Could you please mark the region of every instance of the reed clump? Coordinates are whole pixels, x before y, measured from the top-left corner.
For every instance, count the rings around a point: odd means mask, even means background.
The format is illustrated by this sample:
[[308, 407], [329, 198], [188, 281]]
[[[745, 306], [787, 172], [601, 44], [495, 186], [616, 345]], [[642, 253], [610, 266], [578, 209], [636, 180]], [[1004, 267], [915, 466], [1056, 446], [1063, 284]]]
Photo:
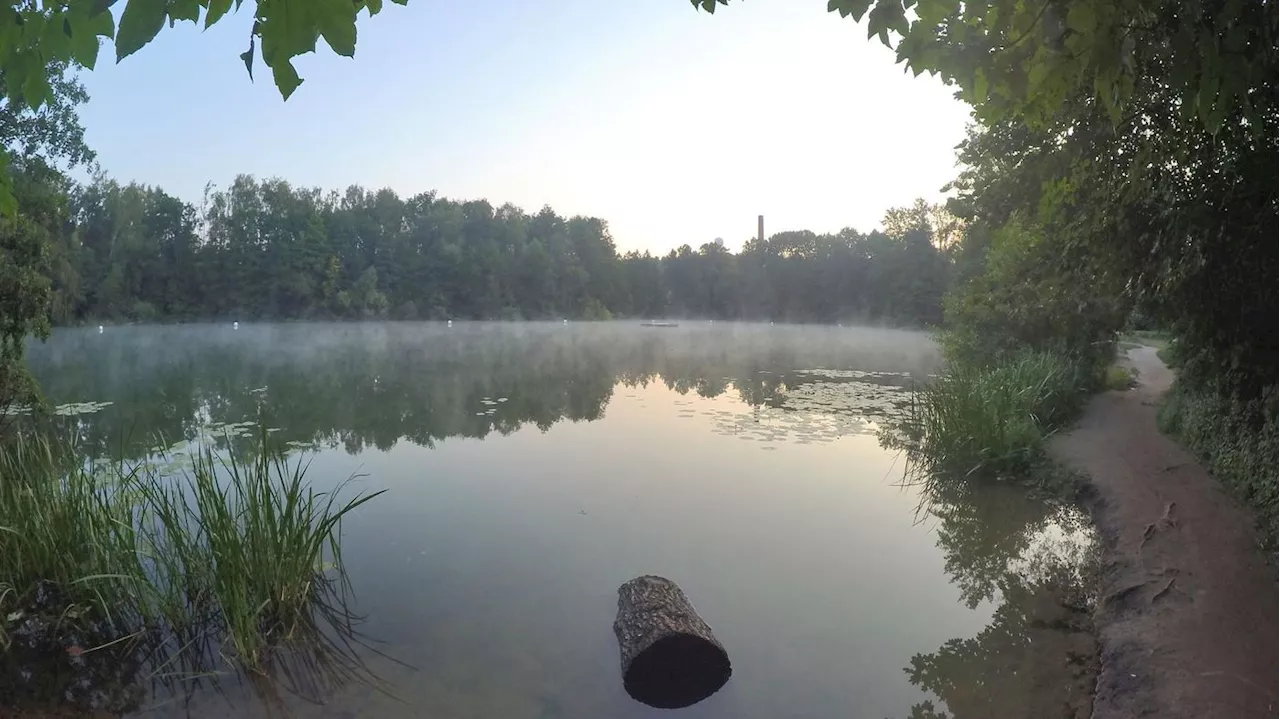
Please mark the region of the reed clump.
[[194, 455], [188, 468], [176, 473], [149, 466], [131, 469], [94, 467], [79, 460], [73, 451], [40, 437], [15, 438], [0, 447], [0, 645], [5, 646], [18, 634], [36, 632], [73, 632], [123, 642], [166, 632], [179, 636], [206, 630], [246, 668], [258, 667], [269, 647], [315, 629], [316, 615], [348, 588], [340, 547], [342, 518], [382, 492], [341, 498], [351, 478], [329, 491], [318, 491], [304, 479], [309, 464], [271, 451], [264, 428], [258, 452], [252, 455], [221, 454], [207, 448]]

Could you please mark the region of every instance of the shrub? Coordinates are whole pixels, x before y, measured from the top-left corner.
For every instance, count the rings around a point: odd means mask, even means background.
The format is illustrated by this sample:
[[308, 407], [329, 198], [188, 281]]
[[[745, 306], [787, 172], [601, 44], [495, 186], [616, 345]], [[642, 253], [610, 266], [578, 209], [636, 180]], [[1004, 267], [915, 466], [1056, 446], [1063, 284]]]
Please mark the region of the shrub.
[[598, 299], [591, 297], [584, 302], [581, 318], [588, 321], [607, 321], [612, 319], [612, 314], [604, 304]]
[[989, 243], [981, 264], [981, 272], [962, 280], [944, 299], [945, 329], [939, 337], [949, 363], [980, 367], [1012, 362], [1028, 351], [1063, 355], [1085, 366], [1103, 367], [1113, 357], [1116, 332], [1123, 323], [1124, 304], [1113, 299], [1117, 294], [1102, 287], [1084, 271], [1063, 269], [1061, 259], [1062, 248], [1035, 223], [1015, 218], [989, 234]]
[[1217, 391], [1211, 386], [1195, 387], [1179, 378], [1159, 409], [1158, 417], [1161, 429], [1176, 438], [1203, 461], [1214, 475], [1240, 500], [1252, 509], [1256, 515], [1260, 542], [1269, 554], [1274, 554], [1277, 546], [1277, 468], [1280, 458], [1278, 449], [1277, 390], [1271, 386], [1262, 396], [1245, 403], [1231, 399], [1225, 392]]
[[1114, 391], [1121, 391], [1126, 390], [1132, 387], [1134, 382], [1135, 376], [1132, 370], [1119, 366], [1112, 366], [1107, 369], [1104, 380], [1104, 385], [1106, 389]]
[[1168, 367], [1176, 369], [1182, 364], [1181, 360], [1180, 345], [1175, 338], [1161, 347], [1157, 349], [1157, 355]]
[[134, 320], [144, 323], [153, 322], [160, 315], [155, 306], [148, 302], [139, 300], [132, 307], [131, 315]]
[[398, 305], [393, 314], [394, 319], [401, 320], [417, 320], [419, 312], [416, 305], [412, 300], [408, 300]]

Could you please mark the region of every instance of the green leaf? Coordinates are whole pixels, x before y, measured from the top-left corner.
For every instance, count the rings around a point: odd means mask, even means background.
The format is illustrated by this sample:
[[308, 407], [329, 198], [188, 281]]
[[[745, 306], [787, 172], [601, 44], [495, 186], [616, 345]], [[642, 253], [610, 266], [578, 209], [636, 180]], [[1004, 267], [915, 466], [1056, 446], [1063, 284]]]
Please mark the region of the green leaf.
[[[265, 64], [274, 68], [278, 63], [314, 50], [320, 29], [320, 15], [316, 0], [273, 0], [270, 4], [259, 5], [259, 14], [255, 29], [262, 42], [261, 51]], [[320, 0], [326, 4], [333, 0]], [[349, 11], [354, 13], [353, 3]]]
[[250, 38], [250, 46], [247, 51], [239, 55], [240, 58], [244, 63], [252, 82], [253, 79], [253, 65], [255, 49], [255, 40], [252, 35]]
[[1200, 119], [1204, 122], [1206, 129], [1212, 134], [1216, 134], [1225, 116], [1224, 103], [1218, 102], [1219, 77], [1215, 75], [1207, 75], [1200, 83], [1198, 98], [1198, 111]]
[[1037, 92], [1041, 86], [1048, 74], [1050, 67], [1046, 61], [1031, 62], [1028, 74], [1028, 84], [1032, 92]]
[[51, 93], [48, 78], [42, 66], [29, 72], [23, 83], [23, 95], [28, 105], [37, 110], [44, 102], [50, 98]]
[[365, 5], [368, 11], [369, 16], [373, 16], [379, 13], [382, 8], [382, 0], [365, 0]]
[[153, 39], [163, 26], [168, 4], [168, 0], [129, 0], [121, 17], [119, 30], [116, 37], [116, 46], [117, 62], [139, 50]]
[[36, 44], [42, 36], [46, 25], [45, 17], [41, 14], [31, 14], [19, 15], [24, 20], [21, 24], [22, 30], [22, 38], [25, 44]]
[[17, 212], [17, 202], [12, 192], [12, 187], [8, 172], [6, 171], [0, 174], [0, 215], [7, 217], [13, 217]]
[[101, 10], [95, 14], [91, 15], [89, 21], [90, 28], [95, 35], [110, 38], [114, 38], [116, 30], [114, 16], [109, 10]]
[[232, 4], [232, 0], [210, 0], [206, 14], [205, 25], [206, 29], [222, 18], [230, 9]]
[[868, 40], [877, 34], [887, 47], [891, 47], [888, 31], [893, 31], [905, 36], [909, 31], [909, 26], [901, 0], [878, 0], [868, 15]]
[[981, 69], [977, 69], [974, 74], [972, 103], [982, 103], [988, 98], [988, 81], [985, 72]]
[[93, 32], [91, 23], [86, 19], [78, 19], [74, 16], [70, 19], [72, 32], [70, 39], [72, 59], [87, 69], [91, 70], [95, 67], [100, 45], [99, 36]]
[[286, 59], [272, 66], [274, 80], [284, 99], [287, 100], [296, 89], [303, 81], [297, 74], [290, 61]]
[[953, 11], [957, 9], [957, 4], [948, 0], [920, 0], [916, 8], [916, 14], [920, 22], [930, 26], [936, 26]]
[[1086, 37], [1094, 34], [1097, 28], [1097, 20], [1092, 2], [1074, 2], [1070, 4], [1067, 15], [1067, 26], [1074, 32]]
[[43, 55], [46, 59], [56, 59], [64, 62], [71, 58], [72, 44], [69, 21], [63, 13], [55, 12], [49, 18], [41, 37], [40, 48]]
[[315, 3], [312, 7], [316, 20], [316, 24], [322, 36], [336, 54], [349, 57], [354, 55], [357, 35], [356, 26], [356, 12], [354, 4], [348, 0], [309, 0]]
[[829, 0], [828, 5], [828, 12], [838, 12], [842, 18], [852, 16], [855, 22], [861, 20], [871, 5], [873, 0]]
[[198, 22], [199, 18], [200, 6], [199, 0], [170, 0], [170, 6], [168, 10], [168, 15], [171, 21], [185, 21]]

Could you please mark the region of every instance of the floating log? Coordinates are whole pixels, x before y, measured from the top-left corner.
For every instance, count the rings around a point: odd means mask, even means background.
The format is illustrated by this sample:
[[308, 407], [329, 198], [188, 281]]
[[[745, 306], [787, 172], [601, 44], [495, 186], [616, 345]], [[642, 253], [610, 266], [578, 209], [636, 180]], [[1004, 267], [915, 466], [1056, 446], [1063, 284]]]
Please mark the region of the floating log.
[[683, 591], [673, 581], [658, 576], [646, 575], [630, 580], [619, 587], [618, 612], [613, 627], [619, 643], [624, 689], [637, 701], [659, 708], [679, 708], [691, 705], [715, 693], [727, 682], [731, 674], [731, 665], [724, 647], [714, 636], [708, 624], [699, 616]]

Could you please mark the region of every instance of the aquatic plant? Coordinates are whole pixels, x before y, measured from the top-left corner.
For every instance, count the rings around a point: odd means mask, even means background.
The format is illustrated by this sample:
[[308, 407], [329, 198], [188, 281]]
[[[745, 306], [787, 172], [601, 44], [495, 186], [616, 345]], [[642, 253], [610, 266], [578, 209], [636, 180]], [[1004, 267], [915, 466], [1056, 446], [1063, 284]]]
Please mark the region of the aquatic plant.
[[0, 448], [0, 582], [7, 590], [0, 600], [5, 617], [38, 600], [37, 594], [54, 587], [63, 600], [63, 613], [73, 615], [89, 609], [98, 620], [126, 625], [133, 623], [142, 607], [145, 578], [139, 558], [134, 506], [125, 487], [139, 479], [133, 475], [111, 477], [74, 464], [66, 453], [43, 438], [29, 438], [18, 435]]
[[1044, 440], [1078, 411], [1088, 391], [1097, 383], [1094, 373], [1065, 356], [1049, 352], [1027, 352], [988, 368], [954, 363], [948, 372], [917, 394], [903, 418], [890, 424], [882, 438], [885, 444], [911, 451], [915, 465], [922, 473], [964, 478], [979, 473], [996, 478], [1022, 477], [1042, 458]]
[[264, 648], [278, 639], [289, 638], [310, 623], [312, 606], [326, 591], [346, 591], [346, 575], [341, 570], [340, 523], [348, 513], [382, 493], [359, 494], [344, 503], [338, 497], [353, 477], [329, 491], [318, 492], [303, 480], [308, 464], [265, 452], [246, 460], [233, 453], [223, 457], [206, 448], [197, 458], [184, 488], [171, 487], [148, 498], [158, 513], [187, 514], [174, 520], [197, 530], [174, 544], [183, 566], [207, 574], [208, 587], [202, 587], [217, 606], [239, 658], [250, 666], [256, 665]]
[[264, 428], [257, 455], [218, 454], [207, 448], [194, 457], [190, 468], [175, 476], [147, 464], [133, 469], [95, 467], [79, 461], [71, 447], [57, 446], [46, 439], [17, 437], [0, 448], [0, 620], [0, 642], [38, 607], [41, 627], [53, 633], [87, 630], [112, 642], [132, 641], [155, 631], [177, 633], [206, 629], [220, 634], [215, 641], [235, 649], [235, 659], [250, 669], [261, 663], [266, 648], [314, 627], [316, 612], [335, 595], [349, 589], [341, 563], [340, 540], [342, 517], [382, 492], [340, 500], [339, 495], [351, 479], [330, 491], [318, 492], [303, 479], [308, 465], [272, 452]]

